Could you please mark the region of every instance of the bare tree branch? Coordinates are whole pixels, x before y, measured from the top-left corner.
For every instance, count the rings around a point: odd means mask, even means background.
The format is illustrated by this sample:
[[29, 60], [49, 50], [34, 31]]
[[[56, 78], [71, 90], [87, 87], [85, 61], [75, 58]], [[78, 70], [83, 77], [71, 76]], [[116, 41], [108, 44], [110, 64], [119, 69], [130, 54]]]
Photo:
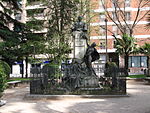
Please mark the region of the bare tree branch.
[[[107, 30], [115, 36], [115, 33], [112, 31], [108, 29]], [[106, 30], [106, 28], [102, 26], [98, 26], [101, 28], [105, 30]]]
[[[108, 1], [114, 5], [114, 7], [112, 13], [112, 14], [111, 16], [111, 11], [108, 10], [109, 6], [108, 8], [107, 4], [104, 3], [103, 0], [101, 0], [102, 4], [103, 7], [106, 14], [106, 17], [110, 19], [118, 28], [120, 30], [121, 34], [125, 34], [127, 29], [126, 29], [127, 27], [130, 33], [130, 36], [132, 36], [134, 27], [150, 12], [150, 10], [146, 10], [142, 11], [142, 9], [143, 9], [150, 4], [150, 0], [141, 0], [135, 1], [138, 3], [137, 7], [137, 11], [135, 12], [136, 14], [135, 13], [135, 18], [129, 21], [133, 21], [133, 23], [128, 23], [127, 17], [126, 12], [127, 14], [126, 7], [126, 2], [124, 1], [120, 2], [119, 0], [110, 0]], [[114, 15], [116, 18], [116, 20], [113, 19], [112, 15]]]
[[[130, 27], [128, 23], [126, 21], [126, 12], [125, 11], [123, 12], [121, 8], [118, 3], [119, 3], [119, 0], [116, 4], [116, 8], [118, 8], [120, 13], [122, 13], [120, 15], [127, 27], [130, 29]], [[120, 24], [122, 25], [121, 22]], [[119, 21], [120, 21], [120, 20], [119, 19]]]
[[138, 19], [136, 23], [134, 24], [133, 29], [138, 23], [139, 22], [145, 17], [145, 16], [149, 14], [150, 10], [146, 12], [142, 17]]
[[[102, 1], [102, 5], [107, 15], [106, 16], [108, 16], [108, 17], [111, 21], [113, 21], [115, 24], [119, 29], [122, 33], [123, 34], [123, 32], [121, 28], [123, 26], [120, 24], [120, 26], [119, 25], [111, 16], [108, 10], [107, 10], [107, 7], [105, 6], [105, 3], [101, 0]], [[120, 26], [121, 26], [121, 27]]]
[[132, 29], [131, 27], [132, 30], [135, 26], [140, 13], [140, 8], [142, 1], [143, 0], [140, 0], [138, 7], [138, 11], [137, 11], [135, 19], [132, 25]]

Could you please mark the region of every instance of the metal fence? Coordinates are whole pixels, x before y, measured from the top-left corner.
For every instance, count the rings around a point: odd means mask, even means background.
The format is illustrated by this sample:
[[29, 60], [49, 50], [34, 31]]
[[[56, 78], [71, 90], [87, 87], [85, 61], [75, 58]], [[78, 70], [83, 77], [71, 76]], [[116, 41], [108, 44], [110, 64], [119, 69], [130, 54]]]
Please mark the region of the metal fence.
[[[96, 78], [91, 76], [85, 77], [79, 77], [74, 74], [74, 76], [65, 76], [65, 73], [69, 73], [69, 72], [71, 68], [67, 68], [67, 65], [65, 68], [61, 68], [61, 69], [57, 67], [57, 68], [52, 67], [36, 68], [36, 67], [31, 69], [31, 75], [32, 79], [30, 83], [30, 93], [33, 94], [110, 94], [126, 94], [126, 72], [124, 69], [118, 68], [110, 68], [106, 69], [102, 67], [101, 68], [97, 66], [97, 67], [94, 68], [95, 71], [97, 76]], [[78, 84], [82, 84], [80, 85], [78, 87]]]

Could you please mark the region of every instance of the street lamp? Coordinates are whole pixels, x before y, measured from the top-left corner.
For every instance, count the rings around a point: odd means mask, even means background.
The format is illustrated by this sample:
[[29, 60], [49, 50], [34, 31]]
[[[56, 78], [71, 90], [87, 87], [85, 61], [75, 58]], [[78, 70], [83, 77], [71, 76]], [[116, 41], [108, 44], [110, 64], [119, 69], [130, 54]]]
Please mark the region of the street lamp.
[[106, 64], [108, 60], [108, 56], [107, 47], [107, 24], [108, 20], [106, 18], [105, 21], [105, 29], [106, 41]]

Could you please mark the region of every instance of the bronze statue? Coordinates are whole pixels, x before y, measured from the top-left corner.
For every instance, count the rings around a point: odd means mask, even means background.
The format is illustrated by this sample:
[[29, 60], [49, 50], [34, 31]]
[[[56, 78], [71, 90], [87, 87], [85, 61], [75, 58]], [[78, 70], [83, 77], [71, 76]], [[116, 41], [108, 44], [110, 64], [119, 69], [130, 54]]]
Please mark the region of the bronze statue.
[[79, 16], [77, 22], [75, 22], [74, 26], [73, 24], [72, 32], [77, 31], [80, 33], [79, 38], [87, 39], [87, 26], [82, 20], [82, 16]]
[[100, 55], [99, 57], [99, 54], [95, 48], [96, 47], [96, 43], [94, 42], [89, 46], [88, 44], [88, 47], [84, 56], [83, 60], [85, 63], [87, 67], [89, 72], [90, 72], [91, 75], [93, 71], [94, 73], [95, 75], [95, 72], [92, 67], [92, 62], [94, 62], [94, 61], [99, 59]]

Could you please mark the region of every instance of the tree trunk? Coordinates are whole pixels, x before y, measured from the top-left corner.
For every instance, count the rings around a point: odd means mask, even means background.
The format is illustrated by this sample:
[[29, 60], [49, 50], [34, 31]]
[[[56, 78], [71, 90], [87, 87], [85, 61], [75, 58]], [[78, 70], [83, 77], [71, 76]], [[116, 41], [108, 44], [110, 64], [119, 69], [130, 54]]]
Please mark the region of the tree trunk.
[[126, 72], [125, 71], [127, 77], [128, 75], [128, 63], [129, 55], [127, 54], [125, 54], [124, 58], [125, 62], [124, 60], [125, 66], [125, 70]]
[[148, 56], [148, 76], [150, 76], [150, 56]]
[[28, 58], [27, 56], [25, 61], [26, 63], [26, 76], [24, 77], [28, 78]]

